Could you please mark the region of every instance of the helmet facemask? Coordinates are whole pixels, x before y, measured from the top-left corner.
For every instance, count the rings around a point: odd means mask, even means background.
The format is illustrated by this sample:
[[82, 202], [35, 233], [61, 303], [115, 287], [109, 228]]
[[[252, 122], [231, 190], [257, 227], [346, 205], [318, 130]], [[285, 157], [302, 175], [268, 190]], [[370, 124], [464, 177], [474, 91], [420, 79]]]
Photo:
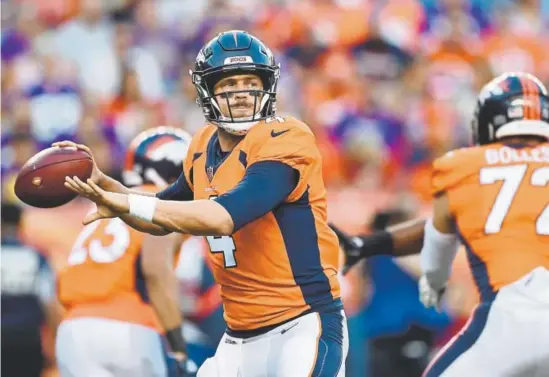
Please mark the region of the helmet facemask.
[[[190, 71], [198, 95], [197, 104], [203, 108], [205, 119], [232, 134], [243, 135], [254, 125], [259, 121], [274, 116], [276, 111], [276, 91], [279, 78], [279, 66], [272, 66], [260, 64], [237, 64], [233, 65], [212, 68], [202, 71]], [[237, 90], [214, 94], [214, 86], [223, 78], [243, 74], [252, 74], [258, 76], [263, 84], [263, 89]], [[234, 116], [230, 101], [231, 97], [239, 93], [249, 93], [254, 99], [254, 112], [251, 116], [239, 117]], [[229, 114], [223, 114], [221, 103], [227, 107]]]

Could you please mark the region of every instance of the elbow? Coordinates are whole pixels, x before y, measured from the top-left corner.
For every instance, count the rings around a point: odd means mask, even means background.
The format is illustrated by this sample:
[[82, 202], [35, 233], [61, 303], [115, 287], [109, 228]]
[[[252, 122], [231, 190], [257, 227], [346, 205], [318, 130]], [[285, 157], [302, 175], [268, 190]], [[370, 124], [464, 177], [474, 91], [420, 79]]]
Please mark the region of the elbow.
[[214, 236], [230, 236], [233, 234], [234, 228], [234, 224], [232, 218], [228, 215], [227, 218], [225, 218], [220, 221], [216, 222], [216, 224], [213, 224], [212, 231]]

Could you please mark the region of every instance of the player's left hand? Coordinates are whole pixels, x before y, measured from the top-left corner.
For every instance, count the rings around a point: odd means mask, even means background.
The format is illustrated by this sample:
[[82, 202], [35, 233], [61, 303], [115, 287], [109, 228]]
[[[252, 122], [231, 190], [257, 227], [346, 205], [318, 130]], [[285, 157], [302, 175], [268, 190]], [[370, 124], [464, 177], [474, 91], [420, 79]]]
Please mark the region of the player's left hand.
[[90, 178], [85, 183], [77, 177], [66, 177], [65, 182], [65, 186], [80, 195], [89, 199], [97, 204], [97, 211], [88, 215], [84, 220], [82, 224], [86, 225], [94, 221], [105, 218], [111, 218], [129, 212], [129, 206], [127, 198], [127, 195], [106, 191], [102, 189], [94, 182]]
[[434, 307], [438, 312], [442, 312], [441, 305], [441, 300], [443, 295], [445, 291], [445, 287], [439, 290], [438, 291], [431, 287], [428, 280], [425, 275], [422, 275], [419, 281], [418, 287], [419, 289], [419, 298], [422, 304], [427, 308]]
[[356, 236], [351, 236], [347, 234], [333, 224], [328, 224], [336, 234], [338, 238], [340, 244], [344, 252], [344, 265], [342, 269], [342, 274], [346, 275], [352, 266], [359, 262], [362, 258], [361, 250], [364, 245], [364, 243], [360, 237]]
[[167, 360], [168, 374], [169, 377], [195, 377], [198, 370], [198, 368], [196, 364], [193, 360], [189, 359], [186, 355], [179, 352], [168, 354]]

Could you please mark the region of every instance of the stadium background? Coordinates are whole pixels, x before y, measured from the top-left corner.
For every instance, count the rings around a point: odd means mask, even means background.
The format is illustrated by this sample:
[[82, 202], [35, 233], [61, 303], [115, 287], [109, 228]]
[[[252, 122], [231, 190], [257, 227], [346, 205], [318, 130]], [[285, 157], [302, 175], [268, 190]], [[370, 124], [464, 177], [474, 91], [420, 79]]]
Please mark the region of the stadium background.
[[[467, 145], [473, 106], [478, 89], [494, 75], [507, 71], [529, 71], [549, 84], [549, 0], [269, 0], [1, 0], [2, 103], [2, 200], [13, 201], [13, 180], [20, 166], [33, 154], [57, 140], [72, 138], [91, 147], [102, 170], [119, 178], [126, 145], [142, 129], [165, 125], [181, 127], [192, 133], [204, 123], [201, 109], [194, 104], [194, 90], [187, 73], [199, 48], [220, 30], [244, 29], [264, 40], [274, 51], [283, 69], [279, 93], [279, 114], [293, 114], [308, 123], [316, 135], [324, 159], [325, 181], [328, 188], [330, 220], [350, 232], [368, 231], [376, 215], [388, 210], [400, 210], [400, 218], [429, 214], [429, 162], [449, 149]], [[401, 317], [387, 329], [380, 317], [412, 307], [404, 299], [391, 306], [379, 306], [379, 294], [415, 297], [397, 284], [382, 284], [386, 268], [412, 282], [418, 271], [417, 258], [406, 258], [393, 265], [389, 260], [356, 269], [343, 282], [344, 297], [353, 337], [349, 376], [383, 377], [383, 372], [372, 372], [371, 366], [385, 357], [369, 347], [377, 337], [404, 332], [413, 320]], [[46, 253], [55, 268], [61, 268], [90, 205], [85, 200], [77, 200], [51, 211], [25, 207], [22, 233], [26, 241]], [[435, 339], [434, 348], [454, 333], [475, 303], [476, 294], [463, 257], [460, 253], [445, 304], [445, 313], [430, 319]], [[52, 357], [52, 337], [45, 336], [46, 350]]]

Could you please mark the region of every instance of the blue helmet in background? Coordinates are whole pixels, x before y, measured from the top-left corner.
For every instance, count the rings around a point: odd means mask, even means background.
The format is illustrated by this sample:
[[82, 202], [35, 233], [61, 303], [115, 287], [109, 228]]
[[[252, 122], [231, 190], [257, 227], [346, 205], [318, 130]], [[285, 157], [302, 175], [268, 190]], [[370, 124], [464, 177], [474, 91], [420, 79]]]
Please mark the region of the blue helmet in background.
[[[275, 115], [276, 107], [276, 90], [280, 73], [280, 69], [270, 49], [260, 40], [244, 31], [234, 30], [221, 33], [206, 44], [198, 53], [195, 63], [195, 69], [190, 72], [198, 95], [197, 103], [202, 107], [206, 120], [224, 129], [231, 134], [243, 135], [257, 122]], [[243, 118], [234, 118], [231, 113], [228, 117], [222, 114], [219, 105], [219, 101], [228, 101], [228, 94], [240, 91], [229, 92], [214, 95], [213, 89], [217, 82], [226, 77], [239, 74], [255, 74], [263, 81], [263, 90], [245, 90], [252, 94], [259, 103], [259, 111], [251, 116]]]
[[498, 76], [483, 87], [478, 98], [477, 105], [472, 123], [473, 143], [480, 145], [491, 143], [504, 137], [515, 136], [537, 136], [549, 140], [549, 96], [547, 90], [540, 80], [531, 74], [522, 72], [509, 72]]
[[166, 126], [162, 126], [143, 131], [133, 139], [127, 151], [125, 161], [124, 169], [122, 173], [122, 179], [124, 184], [130, 187], [153, 184], [160, 189], [165, 187], [177, 179], [183, 171], [183, 161], [185, 160], [192, 137], [184, 130]]

